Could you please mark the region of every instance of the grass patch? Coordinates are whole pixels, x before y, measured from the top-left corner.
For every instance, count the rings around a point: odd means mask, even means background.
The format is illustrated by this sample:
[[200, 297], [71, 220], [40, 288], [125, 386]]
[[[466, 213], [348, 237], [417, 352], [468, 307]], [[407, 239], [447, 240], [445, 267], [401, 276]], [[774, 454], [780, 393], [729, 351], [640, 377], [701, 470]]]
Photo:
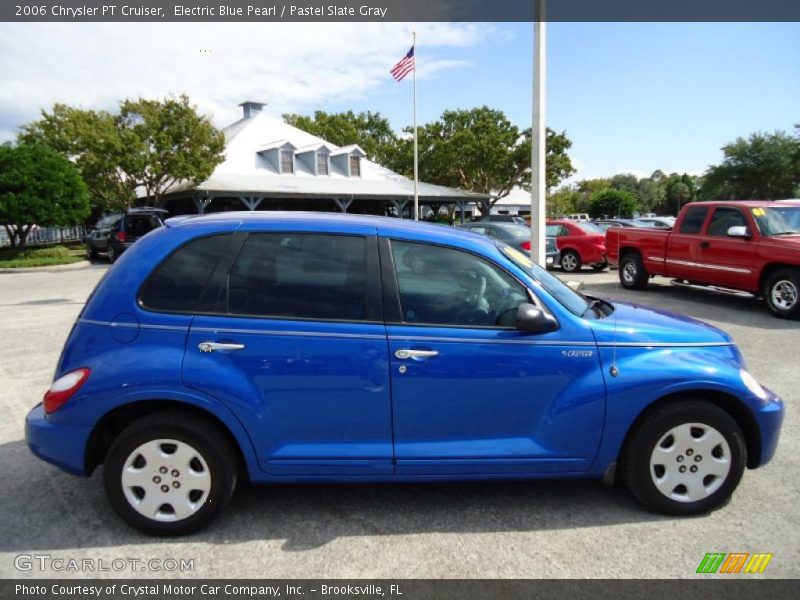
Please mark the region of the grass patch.
[[68, 248], [62, 245], [26, 248], [19, 252], [14, 252], [7, 248], [0, 249], [0, 268], [15, 268], [38, 267], [67, 264], [79, 262], [85, 259], [85, 250], [81, 248]]

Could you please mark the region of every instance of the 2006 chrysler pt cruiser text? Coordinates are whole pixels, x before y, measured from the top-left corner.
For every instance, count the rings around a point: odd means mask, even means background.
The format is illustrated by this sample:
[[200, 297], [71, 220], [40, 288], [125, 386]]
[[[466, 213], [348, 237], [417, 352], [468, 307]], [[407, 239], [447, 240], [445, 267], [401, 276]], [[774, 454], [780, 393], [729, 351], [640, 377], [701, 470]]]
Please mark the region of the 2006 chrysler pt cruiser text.
[[784, 403], [747, 372], [740, 352], [726, 333], [692, 319], [631, 304], [609, 302], [575, 292], [516, 249], [479, 234], [394, 219], [297, 213], [223, 214], [174, 218], [139, 241], [110, 268], [85, 305], [66, 342], [51, 387], [27, 417], [27, 441], [34, 454], [74, 474], [89, 475], [101, 463], [109, 502], [126, 522], [145, 532], [164, 535], [186, 534], [205, 526], [228, 502], [240, 477], [257, 483], [479, 480], [620, 476], [632, 493], [650, 509], [681, 516], [714, 510], [730, 498], [746, 469], [767, 464], [776, 450]]

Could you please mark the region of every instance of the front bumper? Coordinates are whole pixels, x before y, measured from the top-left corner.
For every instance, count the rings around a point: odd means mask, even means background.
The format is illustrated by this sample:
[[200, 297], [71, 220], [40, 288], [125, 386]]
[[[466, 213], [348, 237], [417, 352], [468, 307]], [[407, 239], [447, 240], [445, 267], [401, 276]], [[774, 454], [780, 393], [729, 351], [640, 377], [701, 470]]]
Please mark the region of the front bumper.
[[85, 460], [86, 445], [90, 432], [90, 428], [53, 423], [46, 419], [42, 403], [33, 408], [26, 417], [25, 436], [27, 444], [34, 455], [72, 474], [79, 475], [86, 475]]
[[767, 398], [763, 402], [762, 406], [755, 412], [756, 419], [759, 427], [761, 452], [757, 466], [762, 466], [768, 463], [774, 456], [780, 435], [781, 428], [785, 412], [784, 404], [781, 398], [768, 389], [764, 388], [767, 394]]

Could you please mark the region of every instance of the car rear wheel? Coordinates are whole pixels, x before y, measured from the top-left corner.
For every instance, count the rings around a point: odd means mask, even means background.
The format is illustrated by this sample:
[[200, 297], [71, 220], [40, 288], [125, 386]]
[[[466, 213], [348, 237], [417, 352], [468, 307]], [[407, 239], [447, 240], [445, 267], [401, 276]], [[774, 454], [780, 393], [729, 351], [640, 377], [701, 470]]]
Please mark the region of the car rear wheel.
[[569, 273], [580, 271], [582, 264], [581, 256], [576, 252], [572, 250], [567, 250], [562, 253], [561, 260], [561, 266], [564, 271]]
[[649, 275], [643, 263], [642, 256], [636, 253], [625, 254], [619, 264], [618, 273], [619, 281], [624, 288], [628, 289], [639, 290], [643, 289], [647, 286], [649, 279]]
[[114, 246], [110, 244], [109, 244], [107, 252], [109, 262], [113, 264], [117, 259], [118, 258], [118, 254]]
[[683, 400], [668, 404], [647, 415], [632, 434], [622, 457], [622, 477], [630, 491], [647, 507], [658, 512], [675, 515], [692, 515], [706, 513], [721, 507], [729, 500], [741, 479], [746, 462], [746, 448], [743, 434], [734, 419], [726, 412], [713, 404], [699, 400]]
[[772, 274], [766, 281], [763, 294], [767, 306], [773, 315], [780, 318], [792, 318], [800, 315], [800, 271], [793, 269], [782, 269]]
[[237, 459], [230, 443], [218, 428], [204, 419], [178, 412], [164, 412], [153, 414], [134, 422], [119, 435], [110, 448], [105, 464], [104, 478], [107, 495], [113, 507], [126, 523], [147, 534], [166, 536], [184, 535], [200, 530], [211, 522], [228, 503], [235, 489], [237, 478]]
[[99, 252], [97, 248], [90, 244], [87, 248], [89, 258], [94, 260], [98, 258]]

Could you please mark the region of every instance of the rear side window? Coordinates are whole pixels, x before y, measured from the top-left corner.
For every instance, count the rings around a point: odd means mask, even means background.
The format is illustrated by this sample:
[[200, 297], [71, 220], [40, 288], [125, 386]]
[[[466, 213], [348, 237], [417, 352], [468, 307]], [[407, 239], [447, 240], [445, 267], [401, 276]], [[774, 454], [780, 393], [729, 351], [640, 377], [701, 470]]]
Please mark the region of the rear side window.
[[140, 237], [161, 226], [160, 220], [155, 215], [137, 215], [133, 216], [128, 216], [126, 220], [125, 227], [126, 233], [135, 237]]
[[269, 317], [357, 321], [366, 318], [366, 241], [365, 237], [319, 234], [257, 233], [249, 235], [230, 273], [228, 287], [228, 314]]
[[163, 311], [184, 312], [200, 311], [203, 293], [220, 257], [226, 252], [232, 236], [227, 234], [196, 239], [182, 246], [158, 266], [145, 283], [140, 294], [140, 304], [146, 308]]
[[680, 231], [681, 234], [696, 234], [700, 233], [708, 211], [708, 207], [702, 206], [704, 207], [694, 207], [687, 209], [686, 213], [681, 224]]

